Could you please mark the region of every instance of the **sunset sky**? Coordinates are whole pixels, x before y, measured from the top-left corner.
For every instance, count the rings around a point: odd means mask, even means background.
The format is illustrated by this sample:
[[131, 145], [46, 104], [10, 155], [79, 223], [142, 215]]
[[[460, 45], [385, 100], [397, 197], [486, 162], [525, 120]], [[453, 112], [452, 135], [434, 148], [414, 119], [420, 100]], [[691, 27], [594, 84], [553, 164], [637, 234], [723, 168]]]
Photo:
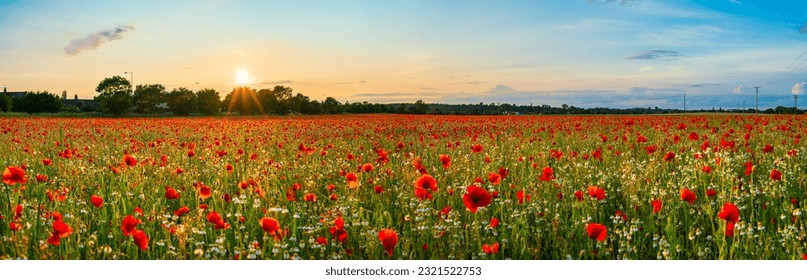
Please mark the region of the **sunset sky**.
[[739, 108], [744, 100], [747, 108], [754, 105], [754, 86], [760, 86], [760, 107], [793, 106], [793, 92], [800, 93], [800, 83], [807, 80], [807, 1], [721, 0], [685, 1], [593, 1], [589, 0], [541, 1], [84, 1], [0, 1], [0, 83], [12, 91], [47, 91], [92, 98], [101, 79], [117, 75], [134, 79], [135, 84], [161, 83], [168, 88], [213, 88], [225, 95], [242, 82], [256, 89], [285, 85], [318, 101], [330, 95], [342, 102], [370, 101], [384, 103], [424, 101], [446, 103], [501, 103], [567, 105], [582, 107], [641, 107], [682, 108], [683, 95], [687, 93], [687, 108]]

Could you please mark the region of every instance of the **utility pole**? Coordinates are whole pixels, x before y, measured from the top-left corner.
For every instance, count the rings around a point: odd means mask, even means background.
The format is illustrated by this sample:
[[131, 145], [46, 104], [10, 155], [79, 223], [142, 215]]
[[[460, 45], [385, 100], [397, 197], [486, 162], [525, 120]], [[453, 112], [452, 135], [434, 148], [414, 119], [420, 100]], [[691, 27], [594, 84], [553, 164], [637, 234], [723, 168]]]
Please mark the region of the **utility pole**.
[[133, 80], [133, 72], [129, 71], [123, 73], [126, 74], [130, 74], [130, 80], [132, 92], [133, 94], [135, 90], [135, 86]]
[[684, 93], [683, 98], [683, 109], [685, 113], [687, 111], [686, 104], [686, 93]]
[[755, 107], [756, 113], [759, 113], [758, 104], [758, 96], [759, 88], [761, 87], [757, 86], [754, 86], [756, 92], [755, 97], [755, 105], [756, 103]]
[[795, 114], [798, 114], [798, 109], [797, 105], [798, 95], [796, 94], [794, 94], [794, 106]]

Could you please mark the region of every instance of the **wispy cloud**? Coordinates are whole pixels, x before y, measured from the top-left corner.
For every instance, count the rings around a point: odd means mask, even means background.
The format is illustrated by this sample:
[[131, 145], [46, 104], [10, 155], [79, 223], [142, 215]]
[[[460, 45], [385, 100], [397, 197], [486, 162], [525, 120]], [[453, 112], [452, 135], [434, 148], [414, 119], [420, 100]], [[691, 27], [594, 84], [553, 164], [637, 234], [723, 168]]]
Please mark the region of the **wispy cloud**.
[[675, 60], [683, 56], [679, 52], [675, 51], [667, 50], [647, 50], [645, 51], [641, 51], [625, 57], [625, 59], [636, 60], [651, 60], [658, 59], [671, 60]]
[[70, 56], [77, 55], [84, 51], [97, 49], [103, 44], [107, 42], [122, 39], [124, 34], [128, 31], [136, 29], [132, 26], [126, 25], [119, 25], [117, 27], [91, 34], [83, 38], [75, 39], [70, 42], [64, 49], [65, 53]]
[[291, 80], [276, 80], [278, 81], [273, 81], [261, 82], [260, 85], [269, 85], [286, 84], [290, 84], [294, 82]]
[[745, 86], [743, 85], [738, 85], [737, 87], [733, 89], [733, 93], [737, 93], [738, 94], [743, 93]]
[[626, 6], [637, 5], [642, 1], [638, 0], [586, 0], [586, 2], [590, 4], [599, 2], [612, 3], [619, 3], [619, 5], [624, 7]]
[[803, 94], [804, 90], [805, 82], [800, 82], [795, 84], [794, 84], [791, 90], [791, 93], [794, 95], [798, 95]]

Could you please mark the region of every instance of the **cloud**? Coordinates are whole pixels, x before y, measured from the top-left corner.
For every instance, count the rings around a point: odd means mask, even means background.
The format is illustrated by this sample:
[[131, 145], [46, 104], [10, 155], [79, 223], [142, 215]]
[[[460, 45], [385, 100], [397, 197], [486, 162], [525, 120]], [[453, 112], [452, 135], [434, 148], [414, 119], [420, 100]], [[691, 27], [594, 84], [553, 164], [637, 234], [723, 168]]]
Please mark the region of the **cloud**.
[[107, 42], [122, 39], [124, 34], [128, 31], [136, 29], [132, 26], [126, 25], [119, 25], [117, 27], [91, 34], [83, 38], [72, 40], [64, 50], [67, 55], [72, 56], [77, 55], [84, 51], [97, 49], [103, 44]]
[[675, 60], [683, 56], [679, 52], [675, 51], [665, 50], [647, 50], [643, 51], [637, 52], [629, 56], [625, 57], [625, 59], [636, 60], [652, 60], [656, 59]]
[[800, 33], [807, 33], [807, 23], [804, 23], [799, 30]]
[[619, 3], [619, 5], [624, 7], [629, 6], [637, 5], [642, 1], [638, 0], [586, 0], [587, 3], [591, 4], [600, 2], [609, 3]]
[[739, 0], [730, 0], [728, 1], [735, 4], [742, 5], [743, 3], [743, 2]]
[[733, 92], [738, 94], [743, 93], [743, 91], [745, 87], [744, 85], [738, 85], [737, 87], [733, 89]]
[[698, 84], [693, 84], [689, 85], [690, 87], [695, 88], [700, 88], [716, 86], [720, 86], [720, 84], [718, 83], [702, 83]]
[[801, 82], [799, 83], [795, 83], [792, 88], [791, 91], [792, 94], [795, 95], [803, 94], [804, 90], [805, 82]]
[[294, 82], [291, 80], [277, 80], [279, 81], [275, 81], [261, 82], [260, 85], [269, 85], [286, 84], [290, 84]]

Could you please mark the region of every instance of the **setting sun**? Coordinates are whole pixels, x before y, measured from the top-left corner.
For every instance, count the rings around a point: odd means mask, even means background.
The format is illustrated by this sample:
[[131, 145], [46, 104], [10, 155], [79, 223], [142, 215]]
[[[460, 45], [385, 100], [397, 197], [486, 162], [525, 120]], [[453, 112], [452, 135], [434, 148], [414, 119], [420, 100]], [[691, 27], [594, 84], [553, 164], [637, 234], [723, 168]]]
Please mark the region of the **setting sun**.
[[244, 85], [249, 84], [251, 79], [250, 74], [246, 69], [239, 69], [235, 74], [236, 80], [235, 80], [237, 84]]

